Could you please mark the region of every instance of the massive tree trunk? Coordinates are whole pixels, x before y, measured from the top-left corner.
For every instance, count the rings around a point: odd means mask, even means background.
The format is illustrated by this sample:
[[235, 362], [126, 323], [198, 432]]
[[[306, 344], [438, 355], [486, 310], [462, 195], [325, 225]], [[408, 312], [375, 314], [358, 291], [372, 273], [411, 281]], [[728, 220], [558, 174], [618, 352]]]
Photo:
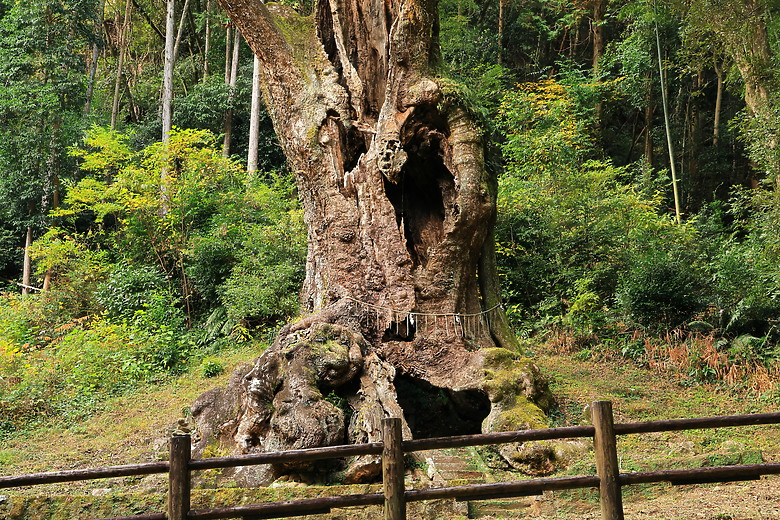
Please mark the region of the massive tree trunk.
[[[383, 416], [405, 417], [405, 435], [433, 435], [498, 428], [540, 426], [545, 419], [532, 400], [544, 404], [549, 396], [534, 367], [501, 347], [517, 350], [500, 304], [492, 232], [495, 215], [496, 182], [484, 169], [482, 134], [466, 108], [460, 105], [431, 71], [439, 59], [437, 6], [435, 0], [319, 0], [312, 16], [302, 17], [286, 6], [246, 0], [220, 0], [232, 20], [258, 57], [265, 98], [282, 146], [296, 179], [308, 229], [306, 277], [301, 295], [304, 319], [283, 327], [273, 344], [241, 380], [234, 380], [239, 396], [209, 393], [195, 404], [193, 412], [202, 429], [212, 403], [228, 401], [218, 432], [233, 451], [248, 452], [378, 440]], [[373, 477], [379, 468], [375, 460], [353, 460], [345, 473], [351, 482]], [[253, 482], [269, 480], [287, 468], [266, 468]], [[421, 409], [414, 397], [422, 395], [438, 396]]]

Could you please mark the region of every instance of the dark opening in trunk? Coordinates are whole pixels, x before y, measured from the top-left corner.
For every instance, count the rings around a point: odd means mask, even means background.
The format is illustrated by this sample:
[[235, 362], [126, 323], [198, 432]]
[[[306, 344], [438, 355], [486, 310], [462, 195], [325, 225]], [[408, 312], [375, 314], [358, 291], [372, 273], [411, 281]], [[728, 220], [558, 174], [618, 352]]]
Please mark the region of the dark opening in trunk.
[[476, 434], [481, 433], [482, 421], [489, 415], [490, 405], [488, 397], [483, 392], [476, 390], [454, 391], [436, 387], [425, 381], [406, 376], [397, 376], [394, 382], [398, 397], [398, 401], [404, 412], [404, 416], [415, 438], [427, 438], [445, 436]]

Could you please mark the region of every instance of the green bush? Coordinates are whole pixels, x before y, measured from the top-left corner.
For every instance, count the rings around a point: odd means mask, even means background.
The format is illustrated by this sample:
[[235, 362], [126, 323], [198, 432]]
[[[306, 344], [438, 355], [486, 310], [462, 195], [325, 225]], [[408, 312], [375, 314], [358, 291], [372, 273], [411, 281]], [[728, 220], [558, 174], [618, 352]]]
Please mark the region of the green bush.
[[605, 310], [605, 306], [600, 296], [592, 290], [592, 280], [588, 279], [582, 279], [575, 282], [576, 295], [570, 304], [567, 312], [562, 321], [563, 325], [577, 333], [584, 334], [591, 334], [600, 331], [605, 325], [607, 321], [607, 316]]
[[212, 378], [220, 375], [224, 372], [225, 368], [223, 364], [219, 361], [214, 359], [207, 358], [202, 362], [201, 367], [201, 373], [204, 378]]
[[99, 284], [104, 280], [108, 266], [108, 256], [105, 251], [95, 250], [89, 247], [77, 237], [61, 229], [54, 227], [33, 243], [30, 252], [32, 260], [35, 262], [36, 274], [42, 277], [46, 275], [50, 277], [50, 290], [42, 296], [56, 307], [56, 321], [63, 323], [72, 318], [81, 318], [94, 313], [99, 310], [94, 294]]
[[[43, 318], [37, 295], [22, 296], [18, 294], [7, 293], [0, 295], [0, 346], [4, 341], [11, 345], [39, 345], [43, 341], [39, 333], [41, 328], [40, 324]], [[5, 373], [0, 370], [0, 374]]]
[[133, 317], [137, 311], [141, 311], [152, 302], [158, 292], [167, 290], [167, 285], [164, 275], [155, 267], [147, 265], [135, 265], [122, 262], [114, 266], [111, 270], [106, 281], [99, 285], [95, 295], [97, 300], [104, 309], [109, 317], [129, 319]]
[[141, 384], [181, 371], [191, 354], [191, 347], [178, 330], [163, 327], [152, 330], [133, 323], [116, 323], [104, 318], [97, 318], [85, 326], [72, 329], [55, 345], [45, 348], [32, 349], [0, 339], [0, 372], [4, 375], [0, 381], [0, 414], [4, 422], [0, 427], [9, 433], [15, 429], [23, 429], [40, 421], [77, 421], [95, 412], [107, 398], [135, 389]]
[[707, 237], [708, 267], [711, 279], [712, 302], [719, 310], [719, 319], [717, 325], [731, 335], [769, 336], [774, 342], [778, 337], [777, 324], [780, 319], [780, 274], [776, 268], [780, 259], [780, 242], [778, 238], [780, 213], [778, 209], [779, 193], [775, 189], [769, 190], [738, 191], [726, 215], [734, 218], [734, 225], [725, 228], [721, 236]]
[[701, 274], [693, 268], [690, 262], [672, 256], [659, 250], [658, 254], [642, 256], [635, 260], [621, 278], [617, 294], [618, 301], [625, 313], [636, 322], [644, 326], [654, 326], [677, 327], [692, 319], [696, 313], [703, 310]]
[[502, 147], [506, 161], [506, 173], [499, 179], [497, 237], [497, 258], [505, 298], [516, 319], [535, 323], [536, 328], [546, 328], [553, 324], [561, 324], [576, 332], [591, 333], [604, 326], [622, 275], [632, 268], [636, 258], [685, 249], [695, 244], [696, 231], [690, 223], [678, 225], [663, 212], [664, 204], [660, 195], [646, 196], [632, 183], [642, 165], [618, 166], [600, 158], [587, 124], [593, 109], [589, 105], [601, 98], [602, 92], [592, 92], [550, 80], [536, 83], [526, 83], [505, 97], [502, 106], [502, 126], [507, 138]]
[[740, 242], [732, 239], [723, 243], [721, 249], [712, 260], [710, 265], [714, 300], [721, 312], [720, 319], [717, 325], [729, 333], [739, 335], [744, 334], [765, 335], [780, 318], [780, 285], [775, 265], [765, 257], [763, 247], [751, 240]]

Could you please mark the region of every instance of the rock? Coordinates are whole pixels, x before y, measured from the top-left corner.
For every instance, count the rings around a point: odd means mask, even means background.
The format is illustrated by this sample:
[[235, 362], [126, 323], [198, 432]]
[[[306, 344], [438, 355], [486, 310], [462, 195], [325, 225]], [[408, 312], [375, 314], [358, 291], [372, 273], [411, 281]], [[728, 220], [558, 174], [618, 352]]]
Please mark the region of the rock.
[[732, 440], [728, 440], [723, 442], [720, 446], [720, 451], [727, 452], [737, 452], [744, 451], [746, 448], [745, 444]]
[[483, 422], [482, 432], [508, 431], [545, 428], [547, 424], [543, 411], [549, 409], [552, 403], [552, 397], [546, 382], [535, 365], [528, 360], [520, 358], [511, 352], [501, 348], [483, 349], [484, 389], [491, 403], [491, 410], [488, 416]]
[[693, 442], [689, 441], [685, 441], [677, 443], [670, 445], [669, 456], [689, 456], [696, 455], [697, 451]]
[[514, 468], [526, 474], [534, 476], [543, 476], [551, 474], [555, 471], [555, 466], [553, 462], [555, 458], [554, 450], [550, 442], [546, 441], [532, 441], [524, 443], [515, 443], [500, 445], [498, 449], [499, 454]]

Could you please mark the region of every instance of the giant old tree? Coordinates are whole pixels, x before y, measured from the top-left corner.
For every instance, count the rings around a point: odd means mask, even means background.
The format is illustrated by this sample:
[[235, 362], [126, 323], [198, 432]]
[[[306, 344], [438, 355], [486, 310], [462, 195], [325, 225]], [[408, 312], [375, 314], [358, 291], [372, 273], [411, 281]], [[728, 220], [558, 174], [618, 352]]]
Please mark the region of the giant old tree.
[[[207, 444], [212, 437], [206, 423], [216, 424], [214, 432], [231, 450], [244, 453], [378, 440], [381, 418], [398, 415], [406, 419], [405, 434], [429, 435], [537, 425], [542, 417], [535, 404], [548, 398], [531, 364], [515, 361], [506, 349], [516, 349], [500, 305], [492, 232], [495, 215], [495, 181], [485, 169], [480, 131], [470, 113], [435, 73], [439, 64], [437, 4], [435, 0], [318, 0], [311, 16], [301, 16], [288, 6], [250, 0], [219, 0], [258, 57], [266, 102], [280, 141], [296, 180], [308, 230], [306, 277], [301, 296], [304, 318], [283, 328], [272, 345], [249, 370], [235, 374], [232, 389], [205, 394], [193, 408]], [[374, 460], [354, 460], [347, 470], [347, 480], [369, 479], [378, 468]], [[267, 481], [286, 468], [265, 468], [254, 480]]]

